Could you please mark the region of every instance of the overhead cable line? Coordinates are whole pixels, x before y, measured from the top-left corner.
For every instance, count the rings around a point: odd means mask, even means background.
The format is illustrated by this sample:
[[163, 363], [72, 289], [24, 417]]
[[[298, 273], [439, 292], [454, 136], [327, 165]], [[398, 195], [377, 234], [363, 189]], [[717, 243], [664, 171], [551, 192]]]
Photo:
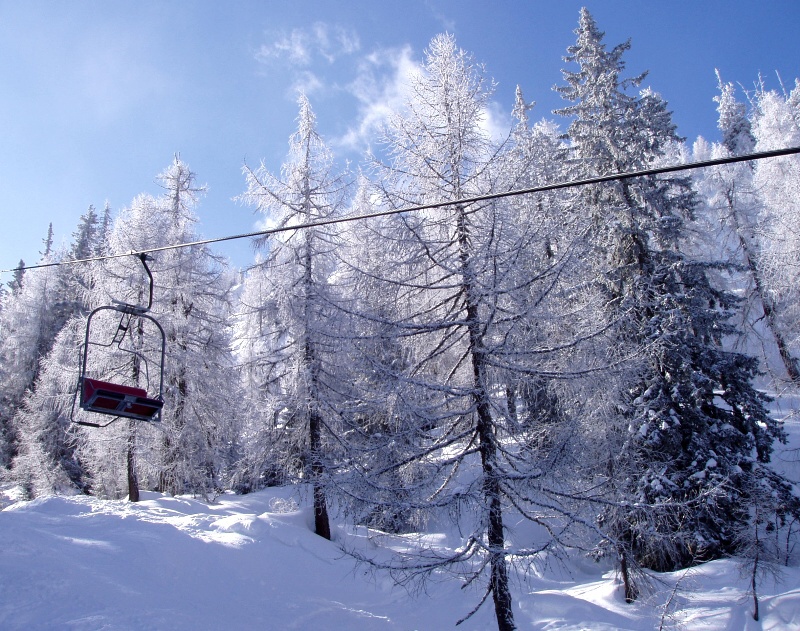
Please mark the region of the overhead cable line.
[[729, 164], [785, 156], [800, 153], [800, 147], [787, 148], [726, 157], [614, 174], [488, 194], [447, 201], [436, 202], [349, 216], [328, 219], [215, 238], [158, 247], [137, 251], [47, 263], [1, 270], [0, 273], [23, 271], [49, 267], [87, 263], [188, 247], [199, 246], [246, 238], [263, 237], [283, 232], [382, 217], [398, 214], [457, 205], [461, 205], [515, 196], [532, 194], [607, 182]]

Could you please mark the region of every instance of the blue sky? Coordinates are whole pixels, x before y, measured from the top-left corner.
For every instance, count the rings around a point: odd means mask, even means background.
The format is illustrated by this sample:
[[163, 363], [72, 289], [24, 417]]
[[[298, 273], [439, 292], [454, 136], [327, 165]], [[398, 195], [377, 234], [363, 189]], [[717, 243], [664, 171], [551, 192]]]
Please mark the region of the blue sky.
[[[794, 0], [547, 1], [405, 0], [388, 1], [142, 0], [135, 2], [0, 0], [0, 270], [14, 266], [20, 258], [35, 264], [49, 223], [53, 223], [57, 243], [68, 243], [79, 217], [91, 204], [100, 210], [108, 200], [114, 212], [128, 205], [139, 192], [159, 193], [155, 178], [178, 152], [209, 191], [198, 207], [201, 235], [210, 238], [254, 230], [257, 219], [250, 210], [231, 199], [244, 191], [243, 164], [264, 164], [278, 172], [295, 125], [297, 88], [306, 90], [318, 118], [319, 130], [339, 158], [358, 163], [383, 112], [401, 97], [403, 72], [421, 60], [429, 40], [440, 32], [451, 32], [497, 82], [491, 119], [498, 127], [506, 123], [517, 83], [536, 104], [531, 119], [556, 118], [550, 111], [564, 104], [551, 88], [561, 84], [564, 52], [573, 42], [580, 6], [587, 5], [612, 46], [630, 38], [633, 46], [625, 58], [630, 76], [649, 69], [647, 84], [666, 98], [683, 137], [717, 139], [715, 103], [717, 67], [725, 79], [751, 89], [761, 72], [770, 88], [779, 89], [778, 72], [789, 89], [800, 74], [800, 2]], [[253, 259], [248, 241], [236, 241], [218, 248], [240, 267]]]

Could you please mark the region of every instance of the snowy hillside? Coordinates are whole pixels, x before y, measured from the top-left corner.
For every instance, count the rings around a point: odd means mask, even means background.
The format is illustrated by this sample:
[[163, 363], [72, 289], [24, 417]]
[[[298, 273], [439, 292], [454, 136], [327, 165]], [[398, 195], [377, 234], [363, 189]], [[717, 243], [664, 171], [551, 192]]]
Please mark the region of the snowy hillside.
[[[450, 628], [478, 602], [479, 591], [464, 592], [452, 577], [429, 583], [427, 593], [411, 596], [382, 574], [374, 575], [341, 553], [340, 545], [375, 545], [365, 541], [366, 531], [335, 533], [339, 544], [327, 542], [310, 532], [310, 511], [300, 508], [283, 492], [269, 490], [246, 496], [225, 495], [212, 506], [189, 498], [146, 493], [140, 503], [100, 500], [84, 496], [48, 498], [8, 505], [0, 514], [0, 628], [7, 630], [167, 630], [308, 629], [397, 630]], [[750, 618], [745, 579], [740, 576], [735, 561], [715, 561], [688, 572], [663, 575], [650, 596], [626, 606], [613, 574], [592, 563], [577, 561], [570, 574], [559, 570], [513, 583], [515, 614], [520, 629], [645, 630], [663, 628], [723, 630], [800, 628], [800, 569], [789, 568], [780, 583], [765, 582], [761, 606], [762, 620], [757, 624]], [[492, 629], [496, 624], [489, 602], [460, 629]], [[665, 618], [661, 616], [677, 581], [681, 581]]]

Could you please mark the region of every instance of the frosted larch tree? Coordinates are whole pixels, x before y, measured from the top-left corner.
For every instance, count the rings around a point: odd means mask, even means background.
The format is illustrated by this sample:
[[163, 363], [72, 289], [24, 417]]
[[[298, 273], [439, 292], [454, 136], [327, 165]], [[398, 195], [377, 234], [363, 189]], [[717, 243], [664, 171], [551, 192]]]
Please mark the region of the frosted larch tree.
[[[258, 352], [247, 352], [249, 378], [258, 380], [263, 408], [257, 411], [263, 422], [271, 424], [272, 459], [282, 463], [283, 475], [301, 476], [312, 488], [316, 534], [331, 539], [326, 488], [331, 471], [332, 430], [337, 425], [331, 397], [336, 397], [337, 374], [333, 331], [336, 326], [330, 277], [335, 265], [333, 254], [338, 238], [332, 228], [320, 227], [286, 232], [267, 241], [268, 252], [261, 263], [263, 270], [255, 270], [248, 284], [259, 283], [261, 295], [256, 296], [252, 286], [245, 291], [248, 298], [238, 336], [256, 343]], [[241, 199], [257, 208], [271, 224], [283, 226], [330, 218], [343, 210], [349, 183], [345, 176], [335, 174], [332, 155], [317, 132], [315, 117], [308, 99], [302, 94], [299, 98], [298, 126], [289, 143], [289, 153], [279, 176], [273, 175], [263, 164], [257, 169], [244, 168], [248, 187]]]

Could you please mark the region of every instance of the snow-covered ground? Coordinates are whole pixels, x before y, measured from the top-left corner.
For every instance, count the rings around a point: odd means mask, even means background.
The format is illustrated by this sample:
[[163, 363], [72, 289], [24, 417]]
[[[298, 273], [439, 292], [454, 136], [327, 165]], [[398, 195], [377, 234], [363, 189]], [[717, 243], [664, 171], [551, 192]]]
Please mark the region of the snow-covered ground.
[[[341, 546], [381, 545], [382, 538], [368, 542], [366, 530], [336, 531], [337, 542], [327, 542], [310, 532], [310, 510], [296, 505], [283, 488], [244, 496], [224, 495], [211, 505], [189, 498], [146, 493], [142, 502], [105, 501], [83, 496], [46, 498], [13, 503], [0, 512], [0, 630], [235, 630], [242, 629], [431, 630], [452, 628], [479, 600], [478, 588], [462, 590], [456, 579], [444, 576], [428, 584], [425, 593], [410, 595], [387, 576], [371, 572], [341, 552]], [[769, 580], [762, 587], [761, 622], [752, 621], [746, 583], [733, 559], [706, 564], [690, 571], [661, 576], [650, 595], [631, 605], [625, 604], [614, 574], [589, 561], [576, 561], [570, 571], [556, 569], [514, 584], [515, 616], [520, 629], [554, 630], [569, 629], [618, 630], [680, 629], [731, 630], [800, 629], [800, 568], [787, 568], [780, 583]], [[460, 629], [496, 629], [491, 603], [487, 604]]]
[[[481, 600], [483, 586], [462, 587], [457, 579], [448, 575], [434, 576], [421, 593], [409, 594], [387, 575], [357, 564], [342, 549], [358, 549], [388, 559], [388, 548], [408, 544], [402, 537], [379, 536], [364, 529], [336, 528], [333, 543], [313, 535], [310, 508], [298, 504], [291, 488], [271, 489], [245, 496], [223, 495], [212, 505], [194, 499], [144, 492], [142, 502], [106, 501], [84, 496], [42, 498], [28, 502], [16, 501], [7, 492], [0, 501], [0, 631], [222, 630], [435, 630], [451, 628]], [[577, 556], [567, 566], [554, 565], [524, 578], [512, 573], [515, 618], [520, 630], [640, 630], [663, 629], [752, 631], [800, 629], [800, 567], [783, 568], [780, 579], [766, 578], [760, 586], [760, 622], [753, 621], [747, 581], [735, 559], [711, 562], [688, 571], [654, 577], [650, 591], [631, 606], [625, 603], [613, 570]], [[773, 413], [785, 421], [790, 444], [778, 447], [773, 460], [776, 467], [792, 480], [800, 480], [800, 398], [784, 395], [773, 403]], [[458, 629], [479, 630], [497, 628], [489, 601]], [[428, 535], [427, 540], [445, 543], [458, 539], [454, 531]]]

